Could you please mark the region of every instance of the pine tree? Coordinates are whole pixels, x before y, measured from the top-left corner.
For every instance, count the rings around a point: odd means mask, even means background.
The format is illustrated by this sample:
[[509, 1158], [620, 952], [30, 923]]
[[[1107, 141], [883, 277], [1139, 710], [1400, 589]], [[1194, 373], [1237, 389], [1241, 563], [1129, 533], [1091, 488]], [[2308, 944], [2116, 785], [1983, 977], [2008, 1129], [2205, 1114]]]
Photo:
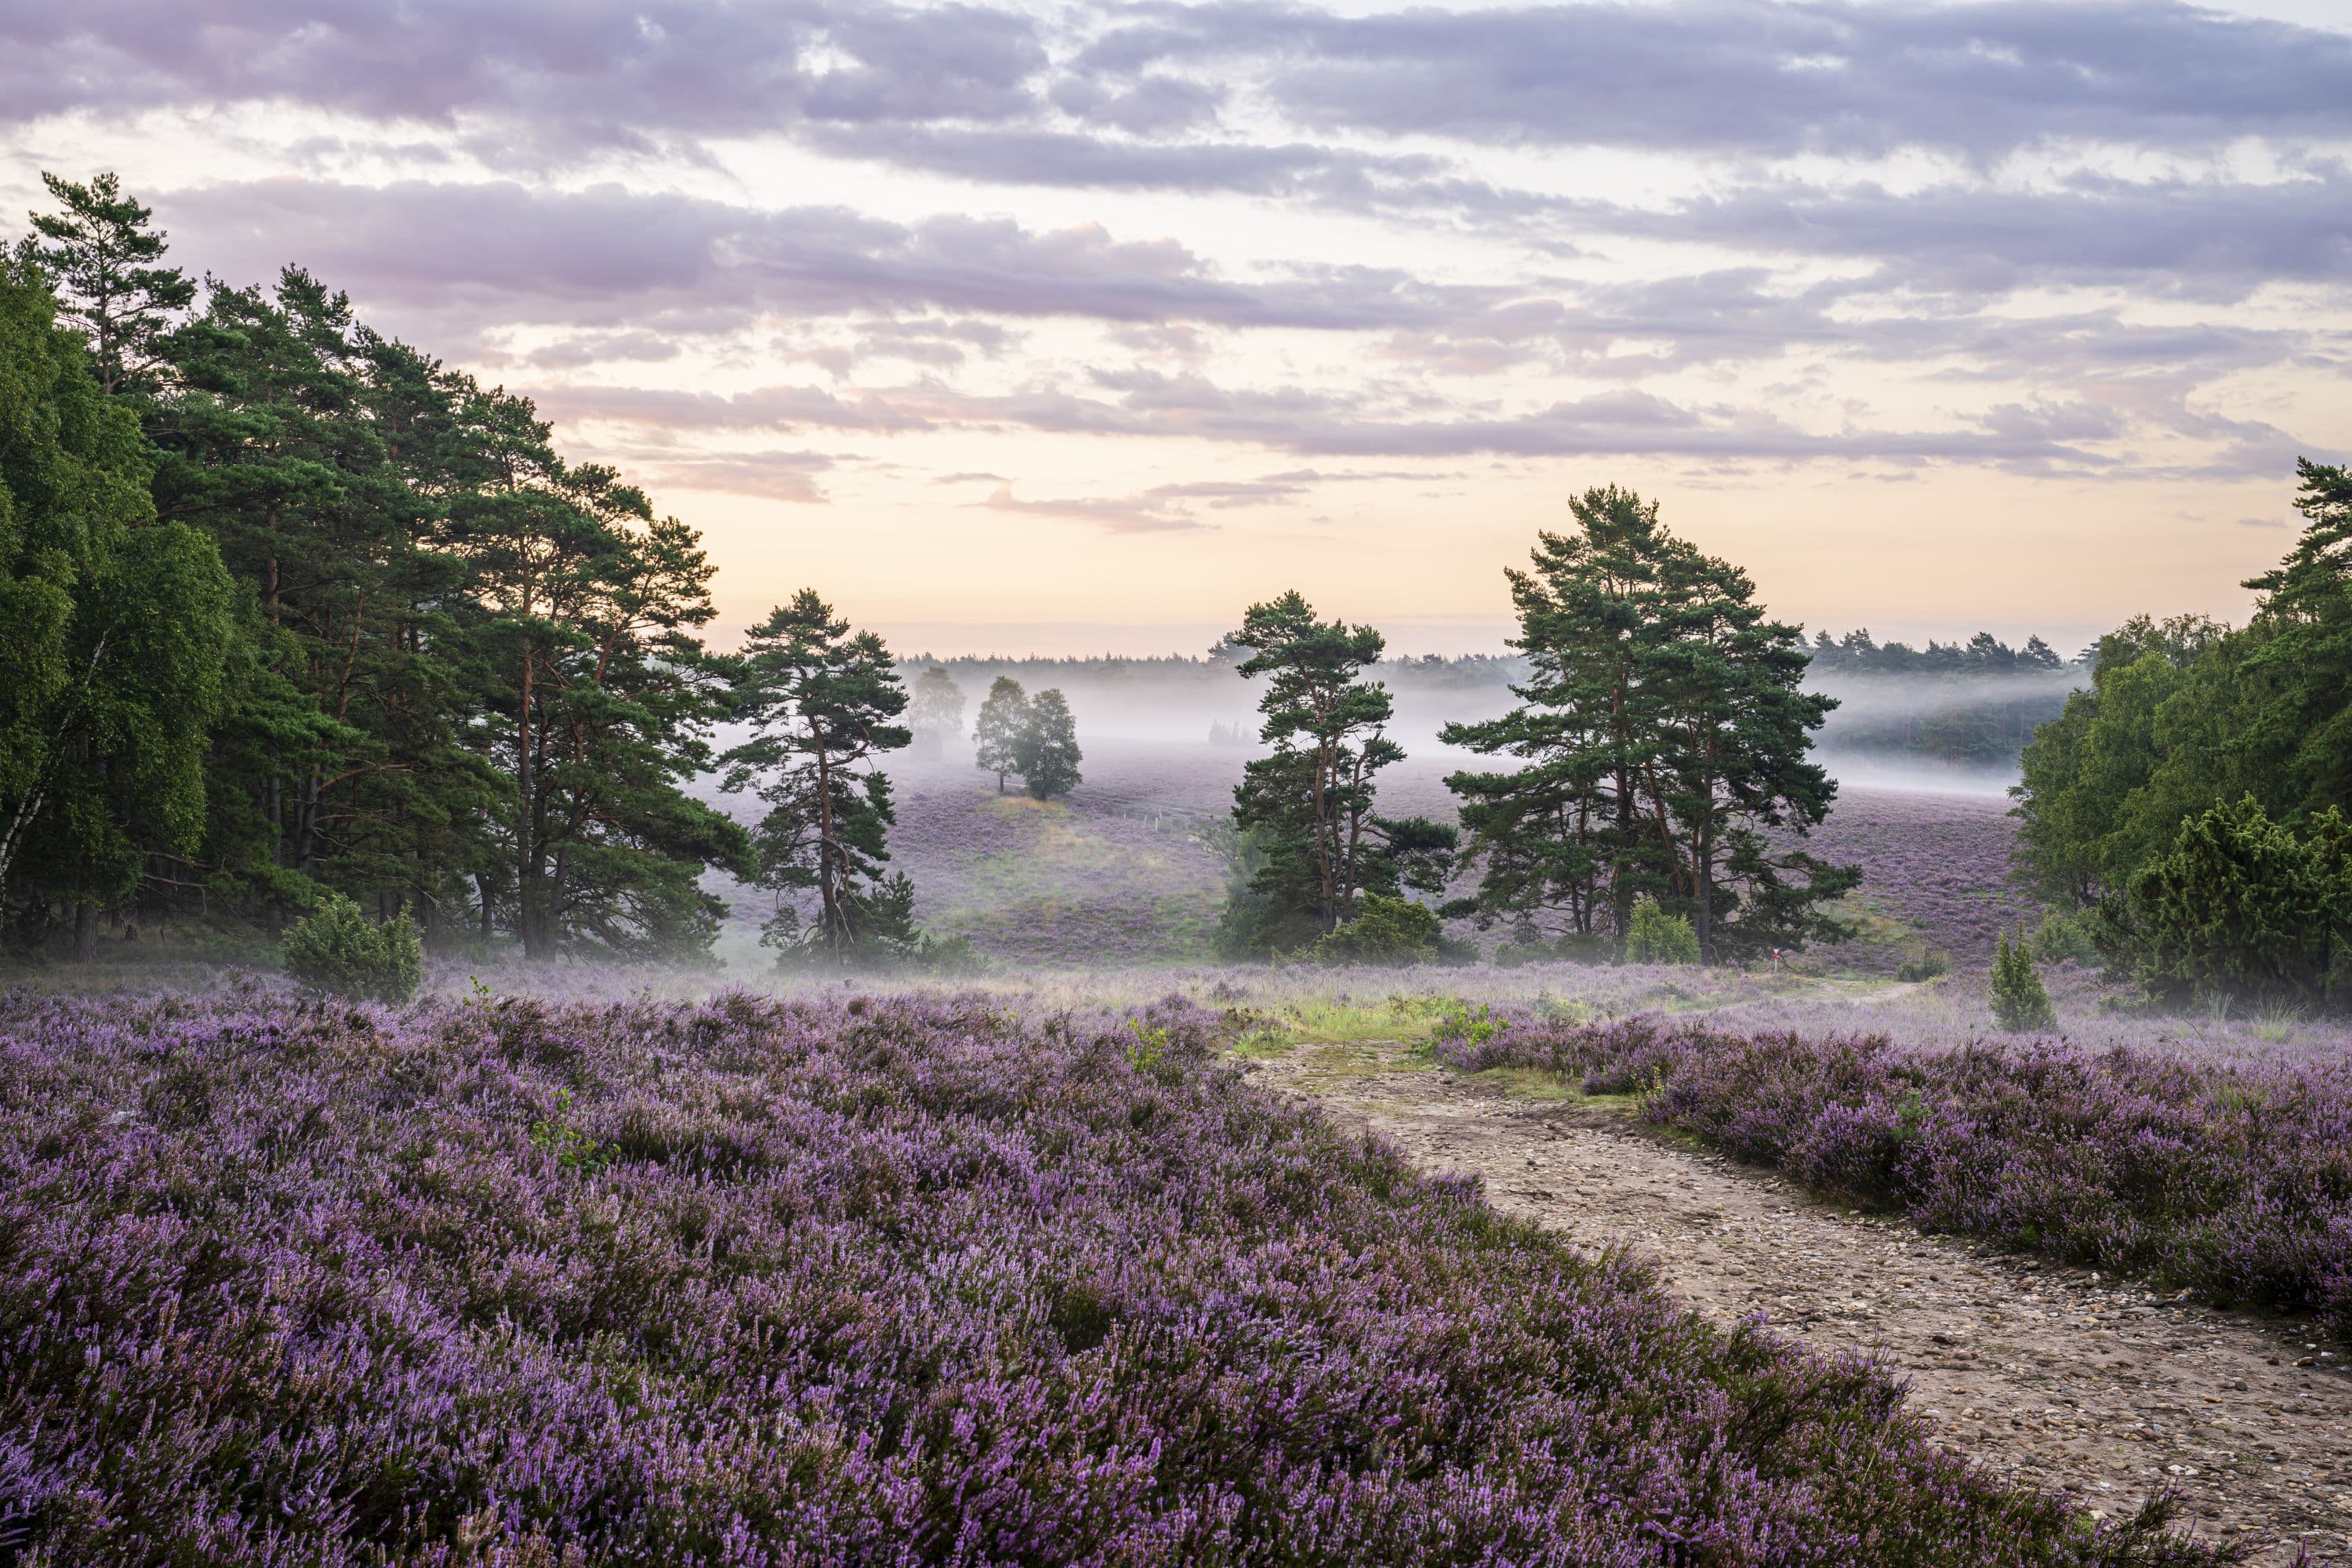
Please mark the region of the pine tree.
[[2011, 1032], [2047, 1030], [2056, 1027], [2055, 1009], [2039, 975], [2027, 943], [2021, 938], [2013, 944], [2007, 931], [2000, 933], [1990, 979], [1990, 1002], [1997, 1026]]
[[2307, 521], [2294, 547], [2277, 567], [2242, 584], [2264, 595], [2256, 621], [2262, 638], [2238, 676], [2264, 695], [2233, 747], [2256, 752], [2310, 810], [2352, 799], [2352, 468], [2297, 459], [2299, 488], [2294, 505]]
[[1075, 721], [1062, 692], [1057, 688], [1041, 690], [1030, 703], [1028, 717], [1016, 745], [1015, 767], [1031, 796], [1042, 801], [1067, 794], [1083, 780], [1078, 767], [1083, 756], [1076, 734]]
[[1376, 774], [1405, 755], [1384, 733], [1392, 708], [1385, 688], [1361, 676], [1381, 657], [1385, 642], [1373, 627], [1321, 621], [1296, 591], [1250, 607], [1228, 644], [1253, 651], [1235, 669], [1244, 679], [1265, 676], [1260, 738], [1274, 750], [1245, 763], [1233, 815], [1237, 838], [1262, 858], [1249, 881], [1249, 931], [1228, 932], [1230, 943], [1252, 952], [1276, 952], [1315, 941], [1353, 917], [1365, 893], [1393, 897], [1406, 885], [1429, 892], [1441, 888], [1455, 840], [1453, 828], [1421, 818], [1392, 820], [1376, 815]]
[[180, 269], [160, 265], [168, 237], [151, 228], [152, 210], [122, 195], [116, 174], [102, 173], [85, 184], [43, 173], [43, 184], [65, 211], [30, 216], [37, 238], [27, 238], [24, 251], [49, 274], [65, 300], [64, 314], [85, 330], [102, 392], [108, 395], [152, 389], [156, 385], [162, 340], [194, 297], [194, 285]]
[[[902, 877], [884, 877], [887, 832], [895, 819], [888, 779], [872, 760], [910, 743], [910, 732], [894, 721], [908, 702], [883, 640], [872, 632], [855, 632], [812, 590], [803, 590], [747, 635], [736, 710], [753, 736], [721, 757], [724, 790], [752, 790], [769, 810], [752, 832], [756, 884], [775, 892], [778, 901], [762, 938], [784, 958], [803, 957], [842, 967], [900, 957], [911, 940], [911, 889]], [[796, 900], [813, 891], [818, 908], [813, 923], [801, 921]]]
[[493, 816], [502, 865], [483, 895], [510, 901], [510, 924], [532, 959], [576, 947], [625, 953], [704, 951], [715, 934], [721, 903], [698, 885], [705, 866], [751, 867], [742, 831], [685, 787], [710, 764], [709, 727], [730, 708], [726, 672], [693, 634], [711, 618], [710, 565], [695, 531], [674, 518], [656, 517], [646, 496], [607, 467], [565, 463], [530, 403], [493, 391], [467, 398], [468, 481], [447, 512], [446, 547], [469, 568], [470, 620], [463, 649], [466, 674], [481, 691], [483, 755], [509, 782]]
[[1691, 921], [1705, 959], [1843, 936], [1845, 929], [1819, 908], [1857, 883], [1858, 870], [1829, 866], [1790, 844], [1825, 816], [1835, 788], [1806, 753], [1832, 701], [1800, 689], [1809, 656], [1797, 628], [1767, 619], [1744, 573], [1679, 541], [1660, 522], [1656, 504], [1612, 487], [1590, 490], [1571, 502], [1575, 530], [1540, 535], [1530, 571], [1507, 573], [1530, 674], [1512, 689], [1522, 704], [1497, 721], [1444, 727], [1444, 742], [1521, 762], [1514, 771], [1459, 772], [1449, 778], [1482, 883], [1464, 911], [1545, 937], [1624, 943], [1638, 900], [1648, 897]]
[[1468, 840], [1464, 858], [1481, 865], [1484, 879], [1472, 904], [1480, 920], [1556, 927], [1574, 937], [1604, 933], [1622, 947], [1637, 898], [1665, 887], [1662, 838], [1643, 821], [1643, 780], [1657, 763], [1665, 670], [1661, 667], [1666, 564], [1673, 547], [1653, 505], [1612, 486], [1571, 500], [1574, 531], [1540, 534], [1529, 571], [1506, 571], [1521, 630], [1512, 644], [1528, 657], [1528, 679], [1511, 689], [1523, 704], [1497, 721], [1445, 726], [1440, 740], [1485, 754], [1517, 757], [1524, 765], [1508, 772], [1460, 772], [1449, 777]]
[[1020, 683], [1007, 676], [995, 679], [978, 713], [974, 730], [977, 765], [981, 770], [996, 773], [1000, 795], [1005, 793], [1007, 775], [1019, 772], [1021, 741], [1029, 725], [1029, 702]]
[[1664, 558], [1664, 602], [1657, 665], [1664, 676], [1655, 763], [1642, 784], [1664, 811], [1669, 891], [1686, 912], [1702, 961], [1714, 962], [1726, 948], [1750, 954], [1844, 935], [1843, 927], [1818, 912], [1818, 906], [1859, 884], [1859, 868], [1832, 867], [1786, 842], [1825, 820], [1837, 786], [1807, 753], [1836, 700], [1801, 689], [1809, 661], [1800, 627], [1768, 619], [1746, 573], [1677, 542]]
[[212, 891], [283, 910], [313, 906], [330, 887], [362, 901], [407, 901], [431, 912], [450, 896], [440, 860], [472, 858], [444, 847], [439, 857], [421, 852], [415, 833], [453, 816], [478, 816], [496, 792], [461, 747], [446, 634], [464, 598], [465, 567], [433, 546], [428, 521], [454, 486], [439, 461], [449, 443], [436, 437], [403, 462], [394, 447], [418, 398], [443, 414], [454, 387], [388, 390], [384, 378], [408, 374], [402, 351], [358, 327], [346, 299], [291, 268], [269, 290], [214, 286], [200, 314], [174, 336], [168, 384], [149, 409], [148, 429], [161, 457], [154, 487], [162, 514], [208, 532], [245, 595], [232, 677], [238, 689], [215, 742], [206, 879]]

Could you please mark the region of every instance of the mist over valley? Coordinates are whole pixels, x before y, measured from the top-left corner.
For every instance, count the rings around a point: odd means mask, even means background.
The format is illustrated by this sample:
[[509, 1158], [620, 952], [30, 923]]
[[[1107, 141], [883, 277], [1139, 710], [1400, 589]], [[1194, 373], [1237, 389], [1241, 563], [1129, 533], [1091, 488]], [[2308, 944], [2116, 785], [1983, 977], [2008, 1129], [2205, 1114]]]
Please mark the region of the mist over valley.
[[1588, 4], [1066, 0], [111, 5], [0, 6], [0, 1568], [2308, 1568], [2352, 1563], [2352, 12], [2319, 0], [1594, 0]]

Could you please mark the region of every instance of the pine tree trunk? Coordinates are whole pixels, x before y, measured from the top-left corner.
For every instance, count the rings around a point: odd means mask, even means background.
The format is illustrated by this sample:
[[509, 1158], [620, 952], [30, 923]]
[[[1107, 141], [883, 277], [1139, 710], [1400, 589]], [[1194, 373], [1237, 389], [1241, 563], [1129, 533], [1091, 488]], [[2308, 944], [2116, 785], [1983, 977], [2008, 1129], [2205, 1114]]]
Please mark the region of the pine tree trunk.
[[517, 857], [518, 931], [527, 961], [544, 957], [544, 939], [541, 924], [537, 825], [539, 802], [535, 799], [531, 737], [535, 662], [526, 652], [520, 675], [517, 735], [518, 824], [516, 851]]
[[1711, 966], [1716, 961], [1712, 927], [1712, 846], [1703, 827], [1694, 841], [1696, 897], [1696, 929], [1701, 962]]
[[77, 963], [87, 964], [95, 963], [98, 955], [99, 933], [99, 910], [89, 896], [88, 882], [85, 879], [79, 890], [80, 896], [75, 904], [74, 958]]
[[828, 756], [821, 748], [814, 752], [818, 785], [819, 821], [818, 875], [823, 940], [831, 956], [837, 960], [845, 956], [836, 885], [839, 875], [835, 852], [831, 774]]

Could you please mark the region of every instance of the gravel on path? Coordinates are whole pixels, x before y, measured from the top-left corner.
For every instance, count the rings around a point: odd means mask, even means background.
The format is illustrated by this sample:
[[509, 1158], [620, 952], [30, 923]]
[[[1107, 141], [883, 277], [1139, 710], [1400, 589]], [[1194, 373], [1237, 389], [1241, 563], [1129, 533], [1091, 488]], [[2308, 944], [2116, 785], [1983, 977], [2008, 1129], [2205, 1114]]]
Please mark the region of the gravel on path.
[[1622, 1244], [1654, 1259], [1667, 1288], [1718, 1319], [1766, 1313], [1776, 1327], [1823, 1350], [1866, 1349], [1904, 1379], [1951, 1446], [2025, 1483], [2064, 1491], [2100, 1514], [2128, 1511], [2162, 1485], [2174, 1488], [2197, 1534], [2250, 1546], [2250, 1563], [2292, 1563], [2300, 1542], [2315, 1563], [2352, 1561], [2352, 1376], [2296, 1320], [2219, 1311], [2124, 1280], [1920, 1233], [1906, 1222], [1828, 1205], [1777, 1174], [1672, 1142], [1620, 1110], [1510, 1094], [1502, 1085], [1431, 1067], [1399, 1045], [1304, 1046], [1249, 1066], [1263, 1083], [1319, 1101], [1335, 1115], [1388, 1136], [1425, 1169], [1476, 1172], [1498, 1211], [1540, 1221], [1590, 1247]]

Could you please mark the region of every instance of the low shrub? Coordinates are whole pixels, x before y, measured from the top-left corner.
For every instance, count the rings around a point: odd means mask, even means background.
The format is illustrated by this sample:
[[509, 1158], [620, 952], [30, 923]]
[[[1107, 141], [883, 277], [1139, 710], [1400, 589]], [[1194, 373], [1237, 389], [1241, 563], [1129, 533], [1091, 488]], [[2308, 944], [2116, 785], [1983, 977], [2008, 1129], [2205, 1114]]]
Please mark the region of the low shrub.
[[1444, 1043], [1458, 1056], [1480, 1051], [1511, 1026], [1508, 1021], [1493, 1016], [1490, 1004], [1482, 1003], [1475, 1005], [1457, 1000], [1447, 1004], [1428, 1037], [1433, 1044]]
[[1436, 913], [1426, 906], [1401, 897], [1365, 894], [1351, 919], [1310, 944], [1299, 956], [1312, 963], [1381, 965], [1403, 965], [1437, 959], [1444, 928]]
[[2033, 958], [2043, 963], [2090, 963], [2101, 957], [2101, 941], [2104, 929], [2096, 909], [2065, 910], [2053, 909], [2046, 912], [2031, 935], [2030, 945]]
[[398, 1005], [413, 999], [423, 981], [423, 943], [420, 931], [404, 909], [390, 921], [380, 924], [368, 920], [350, 898], [332, 893], [318, 910], [295, 921], [285, 932], [280, 946], [281, 965], [293, 979], [319, 989]]
[[1898, 982], [1921, 983], [1942, 977], [1948, 973], [1950, 966], [1948, 956], [1939, 950], [1928, 949], [1899, 964], [1895, 975]]
[[1997, 1026], [2012, 1033], [2054, 1029], [2057, 1023], [2054, 1006], [2040, 977], [2026, 944], [2021, 939], [2013, 944], [2006, 931], [2000, 935], [1990, 983], [1990, 1005]]
[[1654, 900], [1644, 898], [1633, 904], [1625, 945], [1625, 958], [1627, 963], [1658, 964], [1695, 964], [1700, 961], [1700, 949], [1690, 918], [1666, 912]]

